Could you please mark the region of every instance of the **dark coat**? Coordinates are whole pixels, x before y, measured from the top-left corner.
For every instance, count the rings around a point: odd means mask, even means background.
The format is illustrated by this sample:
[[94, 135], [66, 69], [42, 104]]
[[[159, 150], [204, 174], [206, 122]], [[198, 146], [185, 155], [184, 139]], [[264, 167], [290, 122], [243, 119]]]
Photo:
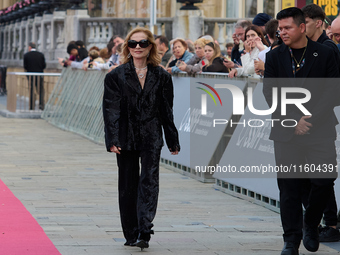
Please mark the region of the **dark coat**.
[[169, 48], [162, 58], [162, 60], [161, 64], [165, 67], [169, 61], [170, 57], [171, 59], [172, 53], [170, 49]]
[[41, 52], [35, 51], [31, 51], [24, 54], [24, 69], [28, 71], [26, 72], [44, 72], [42, 71], [46, 68], [46, 64], [44, 56]]
[[319, 38], [318, 38], [317, 42], [329, 47], [333, 50], [335, 57], [337, 63], [339, 68], [339, 73], [340, 71], [340, 53], [339, 49], [335, 43], [330, 39], [329, 38], [326, 34], [325, 29]]
[[80, 47], [82, 48], [78, 48], [78, 56], [77, 56], [79, 60], [79, 62], [83, 60], [88, 57], [88, 50], [87, 52], [86, 48]]
[[163, 127], [168, 148], [172, 151], [180, 150], [178, 137], [178, 133], [173, 121], [173, 87], [171, 75], [162, 68], [158, 66], [155, 67], [149, 64], [145, 82], [143, 90], [141, 87], [132, 60], [131, 61], [116, 68], [106, 75], [104, 83], [103, 112], [105, 127], [105, 141], [108, 152], [112, 146], [120, 147], [124, 150], [148, 150], [161, 149], [163, 143], [162, 127]]
[[202, 71], [203, 72], [216, 72], [227, 73], [229, 71], [227, 67], [223, 64], [223, 59], [220, 57], [216, 57], [213, 61], [211, 65], [207, 66], [203, 66]]
[[242, 53], [244, 53], [244, 49], [242, 52], [240, 52], [239, 47], [239, 45], [235, 45], [232, 50], [231, 56], [231, 60], [235, 63], [239, 65], [242, 65], [241, 58]]
[[[336, 83], [334, 79], [326, 79], [326, 77], [335, 78], [339, 77], [339, 70], [335, 59], [333, 50], [328, 47], [308, 39], [308, 44], [305, 55], [305, 65], [300, 71], [300, 76], [308, 78], [321, 78], [319, 79], [314, 79], [296, 78], [294, 84], [290, 84], [292, 80], [278, 79], [274, 80], [268, 78], [293, 78], [292, 62], [288, 46], [284, 44], [267, 53], [265, 67], [263, 92], [269, 106], [272, 106], [272, 87], [278, 87], [280, 93], [281, 87], [300, 87], [308, 89], [311, 94], [311, 99], [303, 106], [312, 114], [312, 118], [305, 119], [313, 125], [308, 136], [301, 137], [308, 137], [308, 140], [319, 139], [336, 136], [335, 127], [338, 123], [333, 110], [336, 100], [340, 95], [339, 84]], [[294, 127], [288, 128], [282, 126], [277, 120], [271, 130], [270, 139], [275, 141], [284, 142], [291, 140], [294, 135]], [[285, 116], [281, 115], [281, 94], [278, 92], [278, 106], [276, 110], [272, 115], [272, 119], [293, 119], [298, 122], [304, 114], [294, 105], [287, 105], [287, 113]], [[290, 93], [287, 98], [301, 98], [301, 94], [295, 93]]]

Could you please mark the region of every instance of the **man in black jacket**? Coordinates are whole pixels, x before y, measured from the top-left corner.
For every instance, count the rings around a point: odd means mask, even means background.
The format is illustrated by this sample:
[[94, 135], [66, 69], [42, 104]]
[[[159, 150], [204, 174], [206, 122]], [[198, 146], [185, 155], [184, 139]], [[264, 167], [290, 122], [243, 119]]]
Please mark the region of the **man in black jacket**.
[[[24, 56], [24, 69], [28, 72], [38, 73], [42, 73], [45, 68], [46, 68], [46, 64], [44, 55], [40, 52], [36, 51], [36, 47], [35, 43], [31, 42], [28, 48], [29, 52], [27, 52]], [[35, 97], [34, 88], [33, 84], [35, 84], [36, 91], [37, 89], [39, 93], [39, 109], [43, 110], [44, 108], [44, 91], [43, 76], [36, 76], [31, 75], [33, 76], [28, 76], [28, 80], [30, 88], [30, 110], [34, 110], [35, 106]]]
[[[270, 139], [274, 141], [276, 166], [283, 166], [287, 169], [294, 169], [289, 173], [278, 173], [278, 185], [280, 192], [280, 205], [281, 219], [284, 232], [283, 236], [285, 244], [281, 255], [297, 255], [302, 236], [304, 245], [307, 250], [315, 252], [319, 247], [319, 241], [318, 226], [331, 194], [336, 176], [336, 169], [337, 165], [335, 145], [336, 133], [335, 127], [338, 123], [333, 110], [337, 99], [340, 95], [339, 85], [334, 81], [330, 82], [326, 77], [339, 78], [339, 70], [332, 49], [308, 39], [305, 32], [306, 25], [303, 12], [298, 8], [294, 7], [282, 10], [277, 15], [279, 25], [280, 35], [283, 41], [282, 45], [267, 53], [265, 67], [265, 75], [263, 91], [265, 97], [270, 107], [275, 100], [273, 89], [277, 88], [281, 92], [288, 88], [309, 91], [311, 97], [304, 104], [288, 105], [286, 111], [281, 106], [281, 99], [278, 95], [278, 106], [272, 115], [272, 119], [281, 120], [288, 119], [294, 121], [295, 125], [285, 126], [276, 120], [271, 129]], [[304, 217], [302, 213], [302, 194], [306, 178], [312, 184]], [[290, 93], [287, 97], [296, 101], [301, 100], [301, 93]], [[325, 171], [311, 173], [308, 168], [326, 166]], [[299, 79], [277, 79], [277, 78], [301, 78]], [[274, 81], [268, 78], [276, 78]]]
[[[308, 37], [312, 40], [322, 44], [331, 48], [336, 56], [337, 65], [340, 71], [340, 52], [338, 48], [334, 42], [330, 40], [323, 29], [323, 23], [326, 17], [325, 13], [322, 8], [318, 5], [314, 4], [310, 4], [305, 6], [301, 9], [305, 15], [306, 25], [306, 33]], [[340, 240], [340, 232], [336, 229], [337, 223], [337, 206], [334, 189], [333, 190], [327, 206], [324, 212], [325, 227], [319, 227], [320, 235], [320, 242], [332, 242]], [[307, 206], [306, 202], [308, 193], [306, 191], [306, 196], [304, 199], [304, 206]]]

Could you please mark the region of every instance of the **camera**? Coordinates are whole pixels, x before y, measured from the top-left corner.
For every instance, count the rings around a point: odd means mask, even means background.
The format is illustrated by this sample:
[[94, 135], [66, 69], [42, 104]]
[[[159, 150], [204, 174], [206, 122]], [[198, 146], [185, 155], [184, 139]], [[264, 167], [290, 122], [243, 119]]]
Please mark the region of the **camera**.
[[178, 60], [176, 63], [176, 66], [179, 67], [184, 63], [182, 60]]
[[283, 40], [282, 42], [282, 39], [280, 35], [280, 31], [278, 30], [277, 29], [275, 37], [276, 36], [280, 45], [281, 43], [282, 45]]

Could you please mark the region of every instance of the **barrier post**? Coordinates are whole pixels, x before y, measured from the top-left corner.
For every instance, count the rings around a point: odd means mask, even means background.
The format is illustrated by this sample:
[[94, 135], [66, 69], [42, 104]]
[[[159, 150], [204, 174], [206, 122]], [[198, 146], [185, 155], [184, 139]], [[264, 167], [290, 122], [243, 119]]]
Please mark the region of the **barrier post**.
[[16, 75], [9, 75], [9, 83], [7, 87], [7, 110], [11, 112], [16, 112], [17, 98], [17, 79]]

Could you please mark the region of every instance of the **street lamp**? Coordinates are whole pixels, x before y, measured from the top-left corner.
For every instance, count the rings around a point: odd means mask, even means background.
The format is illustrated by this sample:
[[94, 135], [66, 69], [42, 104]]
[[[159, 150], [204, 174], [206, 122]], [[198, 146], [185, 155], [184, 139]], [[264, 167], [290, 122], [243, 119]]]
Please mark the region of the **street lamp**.
[[178, 4], [179, 3], [187, 4], [183, 6], [179, 9], [182, 10], [199, 10], [199, 8], [193, 5], [197, 3], [201, 3], [204, 1], [202, 0], [177, 0]]

